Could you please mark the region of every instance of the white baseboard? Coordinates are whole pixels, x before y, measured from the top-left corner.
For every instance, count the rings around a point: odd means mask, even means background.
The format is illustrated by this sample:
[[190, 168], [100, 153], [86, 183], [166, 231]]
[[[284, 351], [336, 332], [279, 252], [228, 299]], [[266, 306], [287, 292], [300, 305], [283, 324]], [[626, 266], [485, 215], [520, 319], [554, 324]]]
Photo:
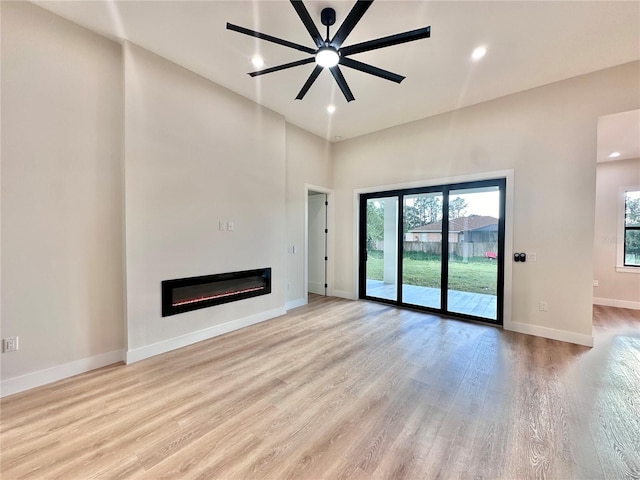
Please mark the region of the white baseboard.
[[509, 326], [505, 324], [504, 329], [520, 333], [532, 335], [550, 339], [562, 341], [590, 347], [593, 347], [594, 343], [594, 339], [593, 335], [587, 335], [545, 327], [515, 322], [511, 322]]
[[148, 358], [180, 348], [227, 333], [258, 323], [286, 314], [286, 309], [281, 307], [242, 318], [170, 339], [153, 344], [127, 351], [125, 360], [127, 364], [133, 363]]
[[352, 300], [356, 300], [354, 293], [350, 291], [346, 291], [334, 290], [333, 292], [333, 296], [347, 299]]
[[120, 362], [124, 360], [124, 350], [117, 350], [78, 360], [68, 363], [5, 380], [0, 383], [0, 397], [7, 396], [57, 381], [109, 365]]
[[596, 305], [607, 306], [622, 308], [632, 309], [636, 310], [640, 310], [640, 302], [611, 299], [594, 297], [592, 302]]
[[286, 303], [285, 307], [287, 311], [291, 310], [292, 309], [300, 307], [308, 304], [308, 300], [306, 298], [302, 298], [300, 299], [294, 300]]

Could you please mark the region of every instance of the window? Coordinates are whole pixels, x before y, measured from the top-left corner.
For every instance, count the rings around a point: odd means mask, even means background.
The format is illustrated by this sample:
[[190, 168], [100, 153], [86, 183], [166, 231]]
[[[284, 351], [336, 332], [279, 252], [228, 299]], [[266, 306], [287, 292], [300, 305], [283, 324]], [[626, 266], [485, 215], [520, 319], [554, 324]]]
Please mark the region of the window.
[[624, 214], [623, 237], [623, 261], [622, 265], [625, 267], [640, 267], [640, 187], [637, 189], [626, 189], [624, 193]]
[[640, 274], [640, 185], [629, 187], [620, 187], [618, 195], [618, 216], [617, 251], [616, 272], [622, 272]]

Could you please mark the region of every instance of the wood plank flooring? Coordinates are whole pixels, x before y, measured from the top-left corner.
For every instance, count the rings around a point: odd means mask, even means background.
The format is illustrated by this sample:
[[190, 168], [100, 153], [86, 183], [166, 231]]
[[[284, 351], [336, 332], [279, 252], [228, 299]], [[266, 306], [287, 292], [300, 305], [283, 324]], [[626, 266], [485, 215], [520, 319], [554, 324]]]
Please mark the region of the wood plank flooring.
[[294, 310], [282, 317], [131, 365], [117, 364], [1, 400], [0, 455], [1, 479], [420, 479], [640, 479], [640, 311], [594, 306], [596, 346], [592, 349], [367, 302], [313, 296], [309, 305]]

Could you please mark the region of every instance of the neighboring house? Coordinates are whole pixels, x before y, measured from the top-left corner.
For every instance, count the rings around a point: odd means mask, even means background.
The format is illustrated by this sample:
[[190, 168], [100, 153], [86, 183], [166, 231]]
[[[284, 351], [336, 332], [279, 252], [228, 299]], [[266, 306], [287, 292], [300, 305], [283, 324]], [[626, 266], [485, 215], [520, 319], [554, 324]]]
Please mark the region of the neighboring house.
[[[498, 228], [498, 219], [490, 216], [470, 215], [470, 216], [457, 218], [449, 220], [449, 243], [488, 243], [497, 242]], [[442, 220], [410, 230], [405, 235], [405, 241], [410, 242], [440, 242], [442, 238]]]

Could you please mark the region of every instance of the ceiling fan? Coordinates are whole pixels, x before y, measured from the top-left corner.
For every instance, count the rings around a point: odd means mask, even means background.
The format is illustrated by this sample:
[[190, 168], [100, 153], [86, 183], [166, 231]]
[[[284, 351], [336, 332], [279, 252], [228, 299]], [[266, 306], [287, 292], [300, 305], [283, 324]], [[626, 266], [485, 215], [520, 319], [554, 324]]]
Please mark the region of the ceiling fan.
[[329, 27], [335, 24], [336, 18], [335, 10], [331, 8], [324, 8], [321, 12], [321, 22], [326, 28], [326, 39], [323, 39], [309, 13], [301, 0], [290, 0], [293, 7], [315, 43], [316, 48], [312, 48], [232, 24], [227, 22], [227, 29], [308, 53], [313, 56], [304, 59], [248, 73], [253, 77], [315, 62], [316, 66], [296, 97], [300, 101], [310, 88], [324, 68], [328, 68], [348, 102], [355, 99], [340, 69], [340, 65], [364, 72], [399, 84], [405, 77], [359, 61], [349, 58], [350, 55], [430, 37], [430, 26], [343, 47], [343, 43], [373, 2], [373, 0], [358, 0], [332, 38], [329, 35]]

